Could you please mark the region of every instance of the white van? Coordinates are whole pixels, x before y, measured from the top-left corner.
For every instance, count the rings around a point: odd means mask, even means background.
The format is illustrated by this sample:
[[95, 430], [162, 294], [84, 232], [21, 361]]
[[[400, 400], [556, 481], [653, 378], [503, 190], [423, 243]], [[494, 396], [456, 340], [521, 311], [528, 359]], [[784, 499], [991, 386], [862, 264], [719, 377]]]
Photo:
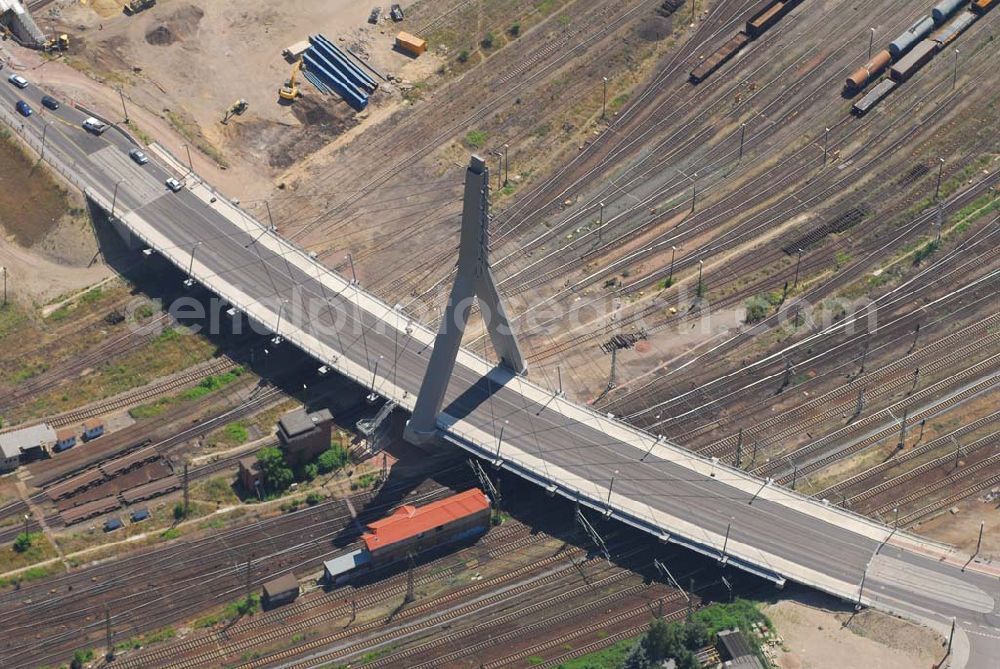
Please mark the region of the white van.
[[84, 129], [97, 135], [102, 135], [108, 127], [108, 125], [93, 117], [88, 117], [82, 124]]

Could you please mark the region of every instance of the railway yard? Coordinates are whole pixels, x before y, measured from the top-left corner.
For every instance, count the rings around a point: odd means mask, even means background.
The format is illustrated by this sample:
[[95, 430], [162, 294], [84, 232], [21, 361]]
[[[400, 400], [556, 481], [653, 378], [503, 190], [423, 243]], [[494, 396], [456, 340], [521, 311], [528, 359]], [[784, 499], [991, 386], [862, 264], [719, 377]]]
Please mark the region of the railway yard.
[[[170, 157], [318, 260], [415, 320], [436, 329], [453, 284], [464, 165], [477, 152], [490, 167], [492, 269], [535, 382], [729, 467], [955, 550], [994, 576], [1000, 551], [1000, 80], [997, 2], [669, 0], [423, 0], [367, 23], [368, 6], [295, 0], [283, 13], [264, 2], [161, 1], [131, 13], [119, 2], [26, 1], [44, 31], [71, 33], [68, 51], [52, 54], [0, 42], [4, 79], [14, 71], [141, 140], [156, 161]], [[28, 156], [31, 172], [0, 169], [0, 260], [7, 266], [0, 322], [0, 441], [39, 424], [71, 445], [28, 456], [0, 482], [0, 667], [98, 667], [615, 667], [655, 618], [678, 623], [739, 597], [765, 610], [814, 599], [808, 588], [790, 583], [785, 591], [728, 563], [652, 537], [451, 448], [427, 452], [403, 441], [404, 414], [367, 387], [338, 374], [238, 314], [210, 331], [178, 302], [224, 313], [229, 307], [162, 258], [128, 249], [98, 207], [78, 208], [71, 183], [53, 175], [4, 123], [0, 157]], [[488, 529], [356, 567], [339, 581], [329, 561], [354, 559], [382, 520], [470, 489], [483, 488], [493, 505]], [[303, 78], [291, 101], [276, 91], [297, 84], [281, 48], [321, 31], [379, 82], [362, 112]], [[329, 409], [334, 426], [320, 449], [340, 458], [332, 465], [292, 457], [289, 411]], [[761, 635], [753, 644], [773, 667], [871, 666], [864, 656], [830, 662]], [[44, 178], [32, 198], [50, 198], [36, 240], [17, 227], [8, 194]], [[841, 622], [842, 633], [869, 637], [853, 603], [830, 600], [810, 608]], [[261, 587], [291, 573], [301, 587], [290, 604], [260, 606]], [[463, 344], [491, 362], [499, 362], [476, 309]], [[41, 267], [66, 262], [67, 276], [55, 284], [30, 277], [33, 256]], [[425, 54], [408, 53], [392, 40], [401, 28], [428, 40]], [[953, 658], [947, 629], [932, 629], [925, 646]], [[706, 641], [698, 651], [700, 666], [718, 666], [717, 648]], [[278, 487], [267, 453], [283, 456], [288, 478]], [[75, 219], [91, 216], [94, 239], [80, 240]], [[235, 98], [248, 104], [219, 122]]]

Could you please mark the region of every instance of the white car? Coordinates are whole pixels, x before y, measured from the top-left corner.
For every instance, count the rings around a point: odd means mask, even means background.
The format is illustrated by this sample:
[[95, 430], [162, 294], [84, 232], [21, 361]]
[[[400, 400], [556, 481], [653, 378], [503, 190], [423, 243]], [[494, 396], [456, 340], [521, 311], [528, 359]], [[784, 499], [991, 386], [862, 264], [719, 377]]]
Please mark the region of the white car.
[[9, 82], [15, 86], [22, 89], [26, 88], [28, 86], [28, 82], [25, 78], [21, 76], [16, 74], [12, 74], [8, 79]]
[[92, 117], [89, 117], [83, 121], [82, 126], [84, 129], [97, 135], [103, 134], [108, 126], [96, 118]]
[[145, 153], [138, 149], [132, 149], [129, 151], [129, 155], [132, 159], [135, 162], [139, 165], [144, 165], [149, 162], [149, 158]]
[[173, 192], [177, 192], [183, 188], [183, 184], [175, 178], [171, 177], [166, 179], [165, 183], [168, 188]]

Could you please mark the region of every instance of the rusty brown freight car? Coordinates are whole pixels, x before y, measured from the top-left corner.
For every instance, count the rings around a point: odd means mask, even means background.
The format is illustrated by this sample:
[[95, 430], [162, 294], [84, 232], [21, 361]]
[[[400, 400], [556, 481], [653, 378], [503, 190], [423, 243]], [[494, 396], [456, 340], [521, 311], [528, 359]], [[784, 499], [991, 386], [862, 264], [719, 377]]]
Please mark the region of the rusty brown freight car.
[[859, 68], [847, 78], [845, 88], [849, 90], [855, 90], [863, 88], [866, 84], [881, 73], [891, 62], [891, 55], [888, 50], [883, 49], [874, 56], [863, 66]]
[[696, 67], [690, 73], [689, 78], [692, 83], [698, 84], [730, 59], [749, 42], [749, 38], [747, 34], [741, 31], [725, 43], [718, 49], [707, 57]]
[[756, 17], [752, 18], [746, 22], [746, 28], [745, 32], [752, 38], [758, 37], [775, 24], [784, 14], [788, 10], [784, 2], [777, 2], [763, 13]]

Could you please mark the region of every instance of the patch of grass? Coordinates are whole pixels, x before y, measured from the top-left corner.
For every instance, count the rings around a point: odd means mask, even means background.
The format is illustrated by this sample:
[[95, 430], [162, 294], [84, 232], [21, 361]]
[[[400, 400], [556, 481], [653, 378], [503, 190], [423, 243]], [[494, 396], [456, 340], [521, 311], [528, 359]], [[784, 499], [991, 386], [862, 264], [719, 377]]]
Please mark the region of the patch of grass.
[[608, 104], [608, 105], [611, 110], [616, 111], [623, 107], [630, 97], [630, 93], [623, 93], [614, 97]]
[[175, 527], [172, 527], [167, 529], [160, 534], [161, 539], [166, 540], [172, 540], [180, 537], [181, 533], [179, 529]]
[[56, 322], [62, 321], [71, 314], [71, 306], [67, 304], [59, 307], [50, 313], [46, 319]]
[[[608, 647], [559, 664], [558, 669], [619, 669], [624, 665], [625, 659], [634, 643], [634, 638], [619, 641]], [[601, 639], [608, 637], [607, 632], [601, 631], [597, 636]]]
[[464, 142], [469, 148], [476, 149], [482, 148], [484, 146], [488, 136], [486, 132], [481, 130], [469, 130], [464, 137]]
[[164, 628], [145, 634], [136, 636], [124, 641], [115, 644], [115, 649], [121, 651], [121, 650], [136, 649], [169, 640], [174, 638], [178, 635], [174, 627], [165, 627]]
[[925, 259], [934, 253], [939, 248], [940, 244], [936, 240], [932, 240], [917, 249], [914, 254], [914, 265], [918, 265]]
[[378, 476], [373, 473], [366, 473], [361, 475], [351, 483], [351, 490], [359, 490], [371, 488], [377, 480]]
[[142, 130], [130, 119], [125, 124], [142, 143], [147, 146], [153, 143], [154, 139], [147, 133]]
[[239, 499], [233, 490], [231, 484], [231, 479], [227, 476], [220, 476], [212, 478], [200, 483], [192, 488], [192, 497], [196, 499], [211, 502], [217, 504], [239, 504]]
[[[201, 399], [209, 394], [230, 384], [240, 377], [244, 371], [242, 367], [236, 367], [233, 371], [218, 375], [209, 375], [202, 379], [197, 386], [173, 395], [161, 398], [151, 403], [137, 406], [129, 410], [130, 416], [137, 420], [155, 417], [161, 414], [172, 406], [180, 402]], [[167, 329], [157, 340], [164, 342], [174, 342], [180, 335], [167, 335], [168, 331], [173, 333], [173, 329]], [[245, 441], [248, 435], [244, 434], [243, 441]]]
[[224, 434], [229, 440], [238, 444], [241, 444], [247, 441], [249, 435], [246, 427], [240, 422], [235, 422], [227, 425], [224, 429]]
[[40, 533], [29, 533], [25, 540], [23, 531], [16, 540], [4, 545], [0, 551], [0, 572], [5, 572], [29, 566], [52, 558], [57, 555], [54, 547], [46, 536]]
[[535, 655], [527, 657], [527, 660], [531, 666], [535, 666], [539, 665], [545, 662], [545, 659], [539, 656]]

